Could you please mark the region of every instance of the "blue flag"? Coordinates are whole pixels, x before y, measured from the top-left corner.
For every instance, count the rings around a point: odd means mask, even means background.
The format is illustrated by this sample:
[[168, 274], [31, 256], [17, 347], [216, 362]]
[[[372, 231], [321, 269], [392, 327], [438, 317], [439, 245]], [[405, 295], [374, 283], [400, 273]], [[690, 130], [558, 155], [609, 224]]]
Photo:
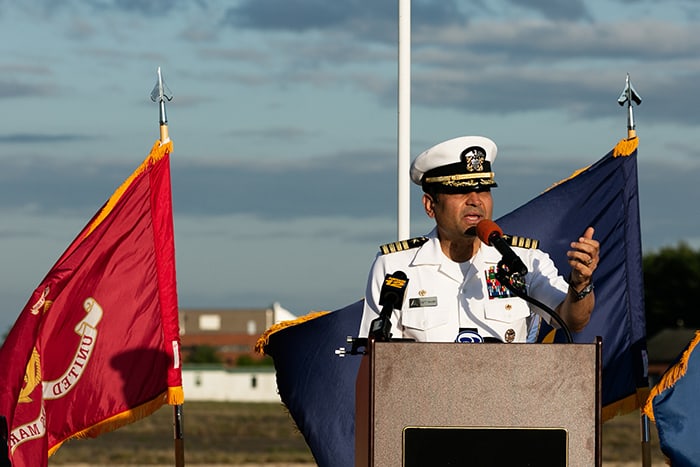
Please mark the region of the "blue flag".
[[[504, 232], [539, 239], [539, 248], [548, 253], [560, 271], [569, 271], [566, 254], [571, 242], [581, 236], [589, 225], [595, 228], [594, 238], [601, 242], [600, 261], [594, 275], [596, 305], [590, 321], [583, 331], [573, 336], [575, 342], [592, 343], [597, 335], [602, 337], [603, 368], [602, 387], [603, 422], [641, 407], [648, 393], [645, 314], [637, 176], [637, 138], [621, 141], [616, 148], [594, 164], [580, 171], [514, 211], [501, 218], [498, 222]], [[552, 328], [543, 323], [539, 338], [540, 342], [566, 342], [562, 330], [550, 335]]]
[[[640, 408], [648, 392], [641, 246], [637, 186], [637, 138], [621, 141], [616, 148], [594, 164], [556, 185], [536, 198], [497, 221], [505, 233], [538, 239], [541, 250], [549, 253], [560, 271], [569, 271], [566, 254], [571, 242], [581, 236], [589, 225], [595, 228], [594, 237], [601, 242], [600, 262], [594, 277], [597, 304], [588, 327], [573, 336], [576, 342], [592, 343], [597, 335], [603, 338], [603, 420]], [[355, 382], [361, 357], [352, 355], [339, 357], [335, 350], [347, 346], [346, 337], [357, 336], [363, 310], [363, 300], [328, 314], [315, 314], [269, 329], [258, 341], [258, 350], [273, 357], [280, 396], [304, 437], [319, 466], [354, 467]], [[563, 341], [560, 332], [541, 326], [540, 342]]]
[[694, 338], [680, 355], [677, 360], [664, 374], [658, 384], [653, 387], [644, 409], [644, 413], [656, 423], [661, 450], [670, 459], [672, 467], [690, 467], [697, 466], [700, 458], [700, 443], [698, 443], [698, 434], [700, 430], [700, 355], [696, 350], [700, 341], [700, 331], [697, 331]]
[[355, 383], [361, 359], [359, 355], [338, 356], [335, 351], [347, 345], [346, 340], [348, 336], [357, 336], [363, 311], [364, 299], [330, 313], [312, 313], [294, 322], [284, 322], [271, 328], [258, 340], [257, 349], [273, 357], [276, 373], [278, 393], [305, 439], [318, 465], [331, 467], [354, 466], [355, 433]]

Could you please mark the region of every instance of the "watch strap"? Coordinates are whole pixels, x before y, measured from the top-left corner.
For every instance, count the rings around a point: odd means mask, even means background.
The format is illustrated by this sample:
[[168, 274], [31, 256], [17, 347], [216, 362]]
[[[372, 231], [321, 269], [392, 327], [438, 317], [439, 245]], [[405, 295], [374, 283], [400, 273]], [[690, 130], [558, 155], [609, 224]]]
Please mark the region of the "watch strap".
[[577, 292], [574, 288], [570, 286], [571, 289], [577, 301], [582, 299], [586, 297], [588, 295], [594, 290], [594, 286], [592, 282], [585, 287], [580, 291]]

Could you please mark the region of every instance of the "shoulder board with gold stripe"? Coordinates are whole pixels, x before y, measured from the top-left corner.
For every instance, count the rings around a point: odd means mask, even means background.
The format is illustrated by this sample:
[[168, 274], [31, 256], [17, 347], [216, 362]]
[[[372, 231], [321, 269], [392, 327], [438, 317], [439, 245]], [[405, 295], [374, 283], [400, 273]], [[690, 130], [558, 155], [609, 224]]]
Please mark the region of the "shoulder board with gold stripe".
[[380, 246], [380, 250], [382, 254], [392, 253], [407, 250], [413, 248], [419, 247], [428, 241], [428, 237], [423, 236], [409, 239], [386, 244]]
[[517, 247], [529, 249], [534, 249], [538, 248], [539, 242], [538, 240], [524, 237], [517, 236], [513, 235], [514, 236], [504, 234], [502, 237], [509, 245], [513, 247]]

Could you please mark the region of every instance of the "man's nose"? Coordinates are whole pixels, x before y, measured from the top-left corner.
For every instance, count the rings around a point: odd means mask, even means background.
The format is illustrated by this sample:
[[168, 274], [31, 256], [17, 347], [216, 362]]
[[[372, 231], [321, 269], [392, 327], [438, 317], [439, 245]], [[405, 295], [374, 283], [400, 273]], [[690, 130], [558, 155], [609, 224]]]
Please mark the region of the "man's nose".
[[476, 206], [481, 205], [481, 200], [477, 192], [468, 192], [466, 197], [465, 200], [465, 204], [469, 205], [473, 205]]

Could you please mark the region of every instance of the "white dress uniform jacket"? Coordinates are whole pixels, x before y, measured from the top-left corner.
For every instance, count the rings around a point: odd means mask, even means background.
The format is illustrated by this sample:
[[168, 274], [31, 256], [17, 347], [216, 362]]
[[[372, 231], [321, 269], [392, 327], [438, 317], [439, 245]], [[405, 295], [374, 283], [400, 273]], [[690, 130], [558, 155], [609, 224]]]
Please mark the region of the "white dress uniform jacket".
[[[392, 320], [392, 338], [407, 338], [428, 342], [454, 342], [461, 329], [476, 329], [481, 338], [492, 337], [505, 342], [534, 342], [539, 319], [527, 302], [513, 295], [497, 282], [494, 274], [501, 255], [497, 250], [482, 243], [476, 255], [466, 262], [458, 263], [447, 258], [442, 252], [435, 228], [428, 236], [428, 241], [419, 247], [377, 256], [371, 268], [365, 296], [365, 304], [359, 335], [366, 338], [372, 321], [379, 316], [381, 308], [378, 304], [380, 293], [386, 274], [403, 271], [409, 279], [404, 301], [400, 310], [394, 310]], [[564, 300], [569, 285], [558, 272], [549, 255], [539, 250], [512, 247], [529, 270], [525, 277], [528, 295], [554, 309]]]

